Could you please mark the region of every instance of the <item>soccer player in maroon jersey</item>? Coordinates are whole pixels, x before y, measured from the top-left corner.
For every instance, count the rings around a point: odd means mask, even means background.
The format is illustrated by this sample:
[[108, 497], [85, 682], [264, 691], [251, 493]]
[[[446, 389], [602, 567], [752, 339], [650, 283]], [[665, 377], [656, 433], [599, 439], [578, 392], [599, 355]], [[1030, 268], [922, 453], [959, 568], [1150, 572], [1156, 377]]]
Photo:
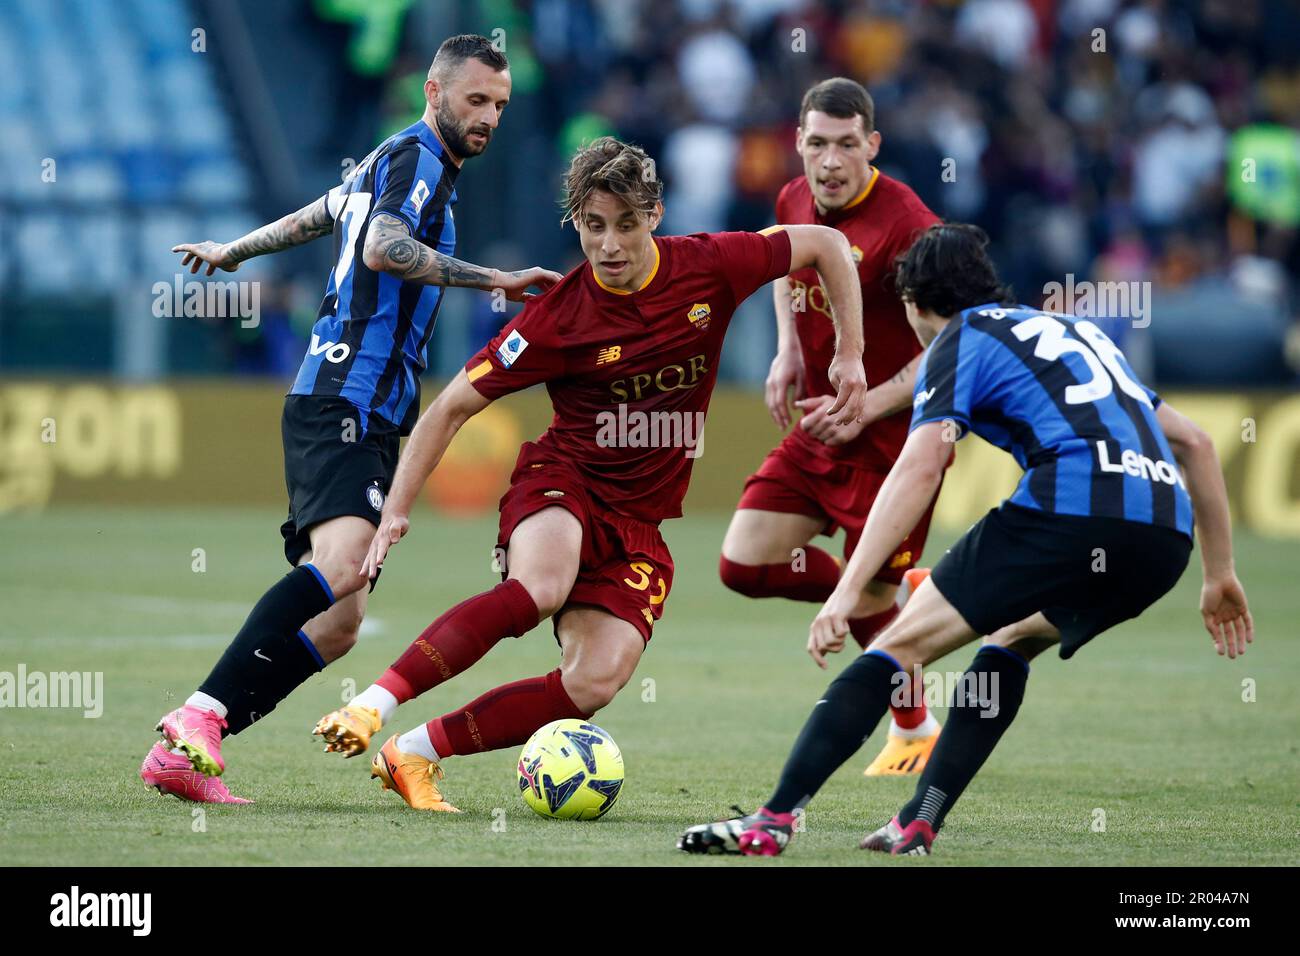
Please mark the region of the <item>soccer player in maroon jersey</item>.
[[[775, 207], [779, 224], [819, 224], [836, 228], [849, 240], [862, 292], [867, 390], [864, 416], [844, 425], [827, 413], [835, 399], [825, 373], [835, 346], [828, 294], [812, 268], [799, 269], [773, 283], [779, 347], [767, 381], [766, 402], [774, 420], [783, 430], [791, 424], [789, 397], [804, 414], [747, 481], [722, 546], [719, 570], [725, 586], [747, 596], [824, 602], [836, 588], [844, 562], [809, 543], [815, 536], [845, 528], [844, 561], [853, 554], [875, 496], [906, 441], [915, 375], [921, 349], [889, 280], [895, 260], [921, 232], [939, 220], [908, 187], [871, 166], [882, 141], [874, 126], [874, 105], [867, 91], [852, 79], [831, 78], [809, 88], [802, 101], [796, 145], [805, 173], [782, 188]], [[852, 635], [863, 648], [898, 614], [899, 605], [929, 571], [915, 568], [924, 546], [934, 502], [861, 595], [850, 622]], [[941, 729], [918, 694], [896, 704], [886, 746], [865, 771], [868, 776], [921, 773]], [[827, 667], [821, 652], [810, 644], [809, 652], [820, 666]]]
[[590, 717], [629, 681], [670, 593], [675, 565], [658, 529], [662, 520], [679, 517], [728, 325], [736, 306], [761, 286], [796, 269], [821, 274], [836, 332], [825, 381], [836, 394], [822, 414], [847, 426], [858, 417], [866, 389], [862, 354], [860, 286], [847, 241], [839, 231], [815, 224], [780, 226], [761, 232], [654, 237], [662, 215], [661, 185], [645, 152], [605, 136], [577, 153], [565, 178], [566, 218], [574, 222], [587, 261], [534, 300], [470, 361], [421, 417], [404, 452], [362, 574], [373, 575], [409, 527], [409, 508], [460, 426], [498, 397], [545, 382], [556, 414], [547, 432], [523, 446], [502, 503], [497, 547], [505, 553], [505, 581], [447, 611], [369, 688], [316, 725], [331, 751], [360, 754], [397, 706], [469, 668], [505, 636], [521, 636], [550, 616], [562, 653], [562, 665], [548, 674], [508, 684], [383, 744], [371, 772], [417, 810], [454, 811], [436, 786], [446, 758], [520, 745], [538, 728], [557, 719]]

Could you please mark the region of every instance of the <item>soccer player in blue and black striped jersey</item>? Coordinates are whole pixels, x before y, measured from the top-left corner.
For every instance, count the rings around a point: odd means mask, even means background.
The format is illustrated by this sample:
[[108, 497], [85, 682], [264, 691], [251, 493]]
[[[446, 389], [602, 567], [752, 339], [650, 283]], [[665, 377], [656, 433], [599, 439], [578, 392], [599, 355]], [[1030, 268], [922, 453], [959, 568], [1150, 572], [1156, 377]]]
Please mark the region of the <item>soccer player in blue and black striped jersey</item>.
[[465, 35], [447, 39], [436, 53], [425, 84], [426, 108], [420, 121], [384, 141], [349, 173], [345, 181], [312, 204], [229, 244], [210, 242], [175, 246], [192, 272], [235, 271], [243, 260], [333, 234], [335, 261], [304, 361], [286, 400], [282, 421], [289, 514], [282, 528], [287, 559], [295, 568], [264, 594], [206, 680], [184, 705], [159, 720], [163, 739], [147, 757], [140, 773], [147, 784], [191, 800], [237, 802], [214, 776], [222, 773], [221, 741], [266, 715], [301, 682], [353, 647], [366, 604], [365, 579], [359, 574], [397, 464], [400, 437], [409, 433], [419, 413], [419, 381], [445, 286], [463, 286], [496, 291], [515, 302], [527, 297], [529, 287], [548, 288], [562, 276], [537, 267], [508, 274], [455, 259], [455, 182], [463, 161], [485, 151], [510, 97], [511, 81], [506, 57], [484, 37]]
[[858, 588], [876, 572], [919, 518], [939, 484], [954, 442], [971, 431], [1013, 455], [1026, 472], [1012, 496], [978, 522], [945, 554], [890, 627], [832, 683], [804, 726], [772, 797], [754, 815], [690, 828], [678, 844], [691, 852], [779, 853], [791, 838], [796, 813], [859, 747], [887, 711], [893, 695], [915, 687], [914, 670], [983, 635], [985, 642], [958, 687], [944, 728], [910, 802], [887, 825], [865, 837], [863, 849], [926, 855], [945, 817], [1011, 723], [1022, 700], [1032, 657], [1055, 645], [1066, 659], [1097, 634], [1138, 615], [1171, 589], [1184, 571], [1192, 548], [1193, 516], [1199, 529], [1204, 575], [1200, 613], [1219, 653], [1235, 659], [1254, 637], [1244, 590], [1235, 574], [1226, 490], [1215, 449], [1206, 434], [1141, 383], [1115, 344], [1093, 322], [1010, 304], [985, 250], [986, 236], [972, 225], [939, 224], [926, 231], [900, 260], [895, 284], [925, 350], [917, 377], [910, 435], [872, 507], [860, 543], [833, 594], [810, 627], [809, 650], [815, 657], [842, 649]]

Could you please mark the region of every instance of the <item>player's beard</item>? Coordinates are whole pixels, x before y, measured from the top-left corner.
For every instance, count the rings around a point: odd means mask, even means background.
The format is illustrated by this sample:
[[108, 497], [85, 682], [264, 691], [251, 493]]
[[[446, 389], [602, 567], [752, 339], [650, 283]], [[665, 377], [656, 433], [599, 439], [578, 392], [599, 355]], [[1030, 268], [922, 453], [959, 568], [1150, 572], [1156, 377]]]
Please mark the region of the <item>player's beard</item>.
[[[459, 121], [445, 101], [438, 106], [435, 116], [439, 134], [450, 151], [460, 159], [478, 155], [485, 150], [491, 138], [492, 132], [490, 128], [481, 125], [471, 128], [466, 124]], [[469, 135], [472, 131], [484, 134], [485, 138], [481, 145], [476, 145], [469, 140]]]

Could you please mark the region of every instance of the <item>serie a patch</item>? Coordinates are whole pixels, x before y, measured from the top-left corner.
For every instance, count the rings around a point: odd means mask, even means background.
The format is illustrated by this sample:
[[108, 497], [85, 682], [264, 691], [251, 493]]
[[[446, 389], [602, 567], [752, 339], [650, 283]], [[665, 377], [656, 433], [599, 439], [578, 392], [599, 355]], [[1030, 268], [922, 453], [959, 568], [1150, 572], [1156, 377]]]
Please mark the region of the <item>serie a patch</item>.
[[513, 330], [505, 339], [497, 349], [497, 357], [503, 367], [510, 368], [528, 346], [528, 341], [522, 336], [518, 330]]

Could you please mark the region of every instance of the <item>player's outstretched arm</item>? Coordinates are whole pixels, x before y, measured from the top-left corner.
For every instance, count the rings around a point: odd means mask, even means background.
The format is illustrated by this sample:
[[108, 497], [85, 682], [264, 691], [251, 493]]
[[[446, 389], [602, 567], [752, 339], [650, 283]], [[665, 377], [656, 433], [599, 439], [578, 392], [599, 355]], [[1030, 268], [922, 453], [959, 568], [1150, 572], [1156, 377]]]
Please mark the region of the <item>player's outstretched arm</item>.
[[213, 275], [216, 269], [231, 272], [235, 271], [241, 262], [259, 255], [277, 252], [332, 233], [334, 221], [327, 208], [327, 198], [323, 196], [304, 207], [229, 243], [219, 243], [211, 241], [173, 246], [172, 251], [183, 253], [182, 268], [188, 265], [194, 275], [206, 263], [208, 276]]
[[845, 425], [861, 418], [867, 385], [862, 361], [863, 339], [861, 288], [848, 241], [843, 233], [829, 227], [813, 225], [784, 226], [789, 235], [791, 246], [790, 272], [810, 266], [817, 270], [828, 293], [836, 336], [836, 349], [829, 371], [829, 381], [837, 390], [836, 400], [827, 412]]
[[510, 272], [483, 267], [447, 256], [413, 238], [405, 222], [395, 216], [380, 212], [371, 219], [363, 248], [362, 259], [367, 268], [428, 285], [469, 287], [484, 290], [501, 289], [510, 301], [521, 301], [532, 296], [528, 289], [534, 285], [544, 292], [563, 278], [560, 274], [537, 267]]
[[1235, 573], [1230, 514], [1226, 488], [1218, 456], [1209, 435], [1167, 403], [1161, 403], [1156, 411], [1157, 419], [1183, 472], [1191, 500], [1201, 548], [1203, 571], [1203, 584], [1200, 607], [1205, 626], [1211, 635], [1218, 653], [1233, 658], [1243, 653], [1254, 636], [1253, 622], [1243, 588]]
[[409, 513], [420, 490], [434, 470], [457, 432], [467, 420], [490, 404], [470, 383], [463, 368], [435, 399], [420, 417], [401, 455], [392, 486], [383, 508], [380, 523], [360, 572], [363, 577], [374, 578], [382, 565], [388, 550], [409, 531]]
[[841, 651], [849, 631], [848, 619], [865, 587], [919, 521], [939, 487], [952, 449], [952, 443], [947, 437], [951, 425], [940, 420], [921, 424], [910, 433], [897, 461], [882, 484], [870, 511], [858, 544], [835, 589], [811, 625], [807, 650], [817, 664], [825, 669], [824, 653]]

